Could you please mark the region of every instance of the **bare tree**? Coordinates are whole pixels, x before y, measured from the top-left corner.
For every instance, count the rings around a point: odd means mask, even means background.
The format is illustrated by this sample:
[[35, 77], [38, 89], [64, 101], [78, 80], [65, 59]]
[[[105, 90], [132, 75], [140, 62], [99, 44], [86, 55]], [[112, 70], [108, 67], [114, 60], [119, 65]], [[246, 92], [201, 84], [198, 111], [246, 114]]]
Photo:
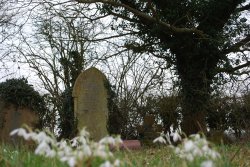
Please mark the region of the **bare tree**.
[[96, 23], [91, 23], [81, 12], [88, 10], [88, 5], [83, 5], [75, 7], [73, 5], [63, 6], [54, 5], [50, 3], [45, 3], [36, 8], [36, 12], [30, 16], [30, 23], [33, 27], [33, 33], [30, 33], [30, 30], [25, 30], [20, 32], [19, 45], [15, 47], [20, 55], [20, 63], [28, 63], [29, 66], [33, 71], [41, 82], [48, 94], [47, 99], [51, 107], [51, 115], [54, 115], [51, 129], [55, 129], [58, 111], [62, 111], [62, 93], [66, 90], [72, 88], [77, 77], [81, 71], [89, 65], [93, 58], [91, 57], [94, 51], [89, 41], [99, 34], [95, 31]]

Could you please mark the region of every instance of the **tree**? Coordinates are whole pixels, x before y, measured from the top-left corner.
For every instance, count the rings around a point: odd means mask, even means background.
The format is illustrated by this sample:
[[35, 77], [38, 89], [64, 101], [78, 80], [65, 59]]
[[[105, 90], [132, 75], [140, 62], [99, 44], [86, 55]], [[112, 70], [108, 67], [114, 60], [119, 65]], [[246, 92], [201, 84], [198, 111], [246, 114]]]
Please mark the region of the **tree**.
[[[76, 6], [74, 2], [63, 3], [59, 5], [50, 1], [43, 1], [30, 16], [29, 22], [34, 31], [32, 32], [20, 31], [19, 45], [16, 48], [18, 53], [21, 55], [19, 59], [29, 65], [40, 81], [47, 94], [47, 101], [50, 105], [50, 113], [53, 117], [51, 124], [51, 129], [55, 131], [56, 123], [59, 128], [60, 137], [69, 138], [75, 134], [75, 127], [73, 107], [72, 89], [76, 79], [83, 69], [95, 65], [102, 61], [106, 61], [107, 56], [112, 57], [115, 55], [109, 54], [110, 45], [106, 43], [105, 30], [108, 25], [102, 24], [100, 20], [105, 16], [93, 19], [88, 15], [94, 15], [97, 10], [89, 5], [80, 5]], [[108, 39], [118, 38], [128, 34], [120, 34], [113, 37], [108, 36]], [[102, 49], [102, 51], [97, 51], [97, 48]]]
[[[3, 102], [13, 104], [16, 108], [23, 107], [27, 107], [33, 110], [31, 111], [35, 113], [36, 113], [39, 119], [36, 125], [34, 126], [37, 128], [41, 128], [47, 124], [48, 123], [49, 115], [45, 115], [47, 114], [46, 109], [47, 111], [47, 107], [44, 101], [44, 98], [36, 91], [34, 89], [28, 82], [25, 78], [22, 78], [18, 79], [11, 79], [7, 80], [4, 82], [0, 83], [0, 97]], [[1, 117], [0, 121], [0, 125], [1, 129], [4, 122], [3, 118], [4, 118], [3, 114], [6, 114], [1, 111], [0, 113]]]
[[[19, 45], [15, 47], [20, 55], [21, 55], [19, 59], [24, 63], [28, 64], [40, 81], [42, 86], [46, 90], [47, 96], [47, 102], [50, 106], [50, 113], [53, 118], [50, 127], [54, 132], [56, 124], [59, 128], [60, 137], [68, 138], [73, 136], [76, 130], [75, 129], [73, 105], [73, 100], [71, 96], [73, 87], [76, 79], [81, 72], [89, 64], [89, 59], [92, 59], [90, 50], [92, 49], [89, 41], [99, 33], [97, 32], [93, 32], [93, 26], [96, 22], [91, 23], [82, 12], [88, 9], [88, 5], [83, 5], [73, 8], [70, 4], [67, 6], [58, 6], [47, 2], [49, 3], [44, 3], [39, 6], [39, 11], [37, 11], [30, 16], [30, 23], [34, 30], [33, 33], [22, 31], [20, 33]], [[73, 17], [68, 15], [68, 13], [75, 16]]]
[[192, 0], [75, 0], [80, 3], [95, 3], [102, 13], [112, 15], [117, 21], [112, 28], [119, 30], [134, 32], [138, 40], [126, 44], [126, 46], [135, 51], [141, 51], [152, 54], [165, 60], [169, 65], [175, 69], [180, 81], [182, 102], [182, 113], [183, 119], [181, 125], [183, 131], [187, 134], [191, 134], [200, 131], [206, 132], [206, 123], [205, 119], [206, 115], [209, 110], [210, 96], [213, 91], [213, 86], [216, 85], [216, 79], [225, 73], [232, 75], [238, 75], [248, 72], [250, 67], [249, 54], [250, 34], [249, 21], [246, 15], [249, 14], [250, 4], [248, 0], [212, 0], [208, 1]]
[[[107, 62], [104, 68], [108, 68], [107, 76], [109, 77], [110, 83], [112, 83], [112, 90], [114, 91], [115, 95], [114, 99], [117, 106], [117, 111], [112, 112], [111, 110], [108, 111], [112, 113], [111, 120], [107, 123], [112, 126], [119, 129], [119, 133], [123, 139], [135, 139], [137, 136], [137, 128], [142, 122], [144, 116], [149, 113], [147, 111], [149, 107], [144, 107], [147, 105], [147, 101], [148, 97], [153, 95], [156, 96], [156, 94], [167, 94], [171, 87], [171, 83], [172, 81], [164, 70], [164, 64], [166, 67], [166, 63], [162, 60], [157, 59], [150, 55], [146, 55], [143, 53], [135, 53], [126, 48], [125, 47], [126, 51], [120, 52], [118, 56], [112, 57], [106, 60]], [[121, 125], [112, 125], [117, 122]], [[161, 87], [164, 86], [164, 89]]]
[[[1, 65], [0, 72], [0, 79], [2, 79], [10, 75], [8, 72], [8, 67], [6, 59], [8, 60], [10, 51], [11, 50], [7, 49], [7, 41], [12, 38], [17, 31], [18, 31], [21, 26], [22, 25], [18, 25], [17, 22], [18, 17], [21, 12], [21, 10], [22, 6], [17, 7], [17, 2], [2, 0], [0, 0], [0, 32], [1, 30], [0, 37], [0, 67]], [[15, 61], [13, 60], [12, 60], [10, 61]]]

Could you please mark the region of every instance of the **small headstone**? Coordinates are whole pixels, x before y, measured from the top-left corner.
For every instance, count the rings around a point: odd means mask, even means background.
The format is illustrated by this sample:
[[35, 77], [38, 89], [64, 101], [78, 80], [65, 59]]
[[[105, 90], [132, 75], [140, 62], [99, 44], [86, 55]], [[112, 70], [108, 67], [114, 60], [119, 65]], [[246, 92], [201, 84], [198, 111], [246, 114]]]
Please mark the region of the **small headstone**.
[[148, 145], [152, 144], [152, 142], [155, 138], [159, 137], [163, 129], [163, 127], [155, 122], [155, 117], [152, 115], [146, 115], [143, 120], [143, 124], [138, 126], [137, 125], [137, 130], [141, 139], [144, 144]]
[[25, 124], [32, 128], [35, 128], [39, 120], [38, 115], [30, 109], [26, 107], [15, 107], [14, 105], [10, 104], [1, 103], [0, 109], [1, 115], [2, 116], [0, 119], [1, 119], [0, 136], [0, 141], [5, 142], [12, 143], [16, 144], [17, 143], [19, 139], [15, 137], [11, 137], [10, 134], [11, 131], [15, 129], [19, 128], [24, 124]]
[[94, 140], [98, 140], [104, 137], [108, 134], [106, 125], [107, 121], [108, 108], [108, 104], [107, 100], [108, 96], [107, 89], [105, 86], [107, 80], [104, 74], [96, 68], [92, 67], [93, 68], [88, 69], [80, 74], [76, 80], [73, 90], [72, 95], [74, 99], [74, 113], [78, 120], [78, 129], [86, 127], [89, 132], [91, 136]]

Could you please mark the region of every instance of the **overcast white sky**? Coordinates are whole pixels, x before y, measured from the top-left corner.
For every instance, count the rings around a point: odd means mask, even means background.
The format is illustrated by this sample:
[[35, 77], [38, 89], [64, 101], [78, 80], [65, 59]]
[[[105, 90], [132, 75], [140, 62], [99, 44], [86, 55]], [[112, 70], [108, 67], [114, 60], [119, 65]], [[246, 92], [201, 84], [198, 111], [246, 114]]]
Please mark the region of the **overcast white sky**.
[[[2, 64], [0, 67], [0, 82], [10, 78], [18, 78], [23, 77], [28, 78], [29, 82], [34, 85], [35, 89], [41, 91], [39, 92], [44, 92], [41, 88], [41, 84], [36, 74], [32, 71], [31, 70], [27, 64], [23, 64], [21, 59], [16, 58], [13, 62], [13, 58], [11, 57], [7, 57], [2, 60]], [[24, 12], [22, 18], [21, 20], [19, 15], [17, 19], [19, 23], [20, 24], [25, 21], [26, 23], [23, 30], [28, 34], [29, 32], [33, 32], [32, 31], [31, 25], [32, 26], [31, 22], [26, 19], [28, 16], [29, 12], [26, 12], [25, 11], [25, 10], [28, 11], [28, 10], [24, 8], [22, 12]], [[246, 12], [245, 13], [244, 17], [250, 18], [250, 11]], [[5, 44], [1, 46], [1, 47], [5, 45], [12, 45], [7, 40]], [[5, 48], [1, 48], [0, 51], [0, 53], [6, 52], [7, 51], [3, 49]], [[14, 41], [14, 43], [18, 43], [18, 41]], [[248, 19], [249, 24], [250, 23], [250, 19]], [[25, 16], [24, 13], [26, 14]], [[12, 55], [14, 54], [9, 54]]]

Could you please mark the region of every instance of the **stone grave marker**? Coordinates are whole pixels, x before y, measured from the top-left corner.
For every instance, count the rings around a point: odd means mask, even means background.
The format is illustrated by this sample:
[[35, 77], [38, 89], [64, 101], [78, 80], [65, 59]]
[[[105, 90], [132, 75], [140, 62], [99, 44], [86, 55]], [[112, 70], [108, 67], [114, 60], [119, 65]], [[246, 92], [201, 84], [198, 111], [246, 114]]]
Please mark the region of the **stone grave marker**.
[[96, 68], [93, 67], [86, 70], [79, 75], [74, 85], [72, 95], [74, 99], [74, 113], [78, 120], [78, 124], [77, 126], [79, 130], [85, 126], [90, 133], [90, 135], [94, 140], [98, 140], [104, 137], [108, 134], [106, 125], [107, 121], [108, 107], [108, 101], [107, 103], [108, 94], [107, 90], [105, 86], [107, 80], [104, 74]]
[[36, 127], [37, 124], [39, 120], [38, 115], [30, 109], [26, 107], [16, 107], [12, 104], [7, 104], [3, 101], [1, 99], [0, 106], [0, 114], [1, 118], [0, 123], [1, 121], [0, 128], [0, 141], [4, 142], [13, 143], [15, 144], [18, 140], [16, 137], [12, 137], [9, 135], [12, 130], [19, 128], [24, 124], [25, 124], [32, 128]]
[[153, 115], [145, 115], [145, 116], [143, 120], [143, 124], [138, 126], [137, 125], [137, 130], [141, 139], [142, 139], [143, 143], [147, 145], [149, 144], [150, 145], [155, 138], [159, 137], [162, 131], [163, 131], [163, 127], [159, 124], [157, 124], [155, 120], [155, 116]]

